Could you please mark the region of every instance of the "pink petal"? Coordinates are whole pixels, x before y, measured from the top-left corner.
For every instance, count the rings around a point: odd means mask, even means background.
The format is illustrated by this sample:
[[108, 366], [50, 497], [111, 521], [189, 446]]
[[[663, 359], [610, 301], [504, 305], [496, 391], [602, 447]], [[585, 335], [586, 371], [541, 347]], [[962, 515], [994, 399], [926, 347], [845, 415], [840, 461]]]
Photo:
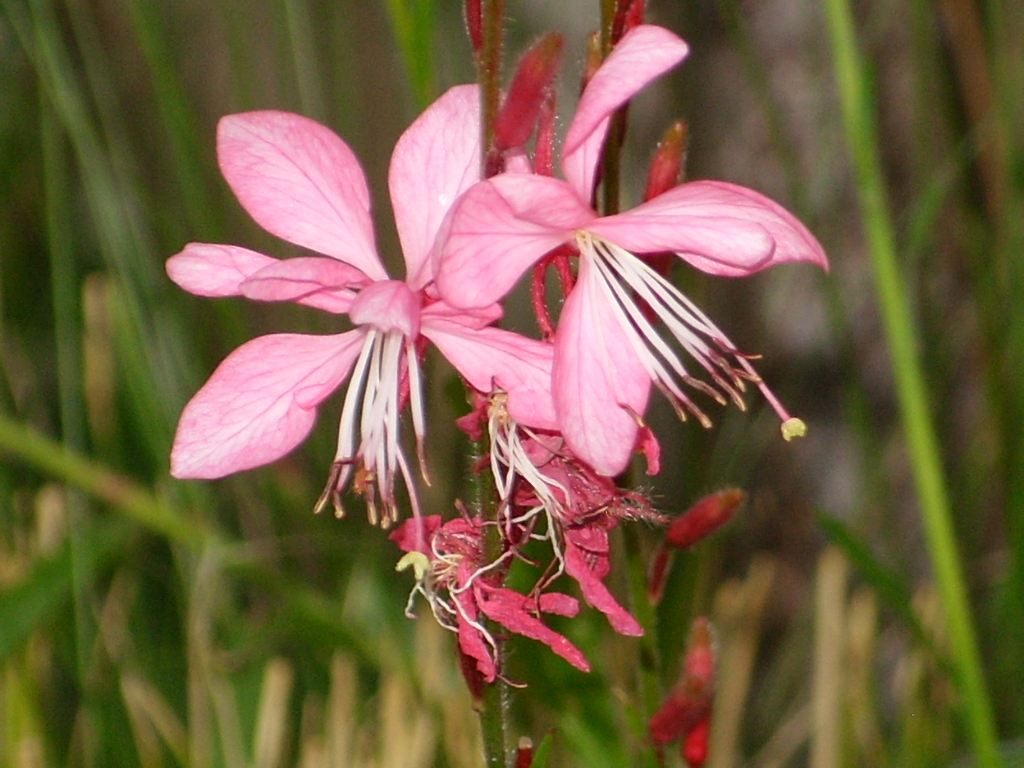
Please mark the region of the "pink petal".
[[240, 284], [250, 275], [264, 267], [277, 261], [269, 256], [236, 246], [200, 243], [190, 243], [180, 253], [168, 258], [165, 267], [168, 275], [175, 283], [187, 291], [196, 295], [208, 297], [224, 297], [240, 295]]
[[354, 301], [349, 316], [353, 323], [360, 325], [371, 325], [385, 332], [397, 330], [410, 339], [415, 339], [420, 333], [420, 295], [412, 291], [406, 283], [401, 281], [388, 280], [373, 283], [361, 291]]
[[566, 638], [548, 627], [525, 610], [529, 599], [518, 593], [506, 588], [496, 588], [481, 595], [484, 599], [478, 599], [479, 610], [489, 618], [514, 632], [543, 643], [571, 664], [584, 672], [590, 672], [590, 666], [581, 651]]
[[274, 261], [246, 279], [240, 287], [242, 295], [254, 300], [265, 301], [294, 301], [336, 313], [345, 313], [349, 311], [355, 294], [351, 289], [366, 286], [370, 281], [366, 275], [354, 267], [335, 259], [320, 257], [297, 257], [285, 260]]
[[422, 314], [424, 321], [433, 318], [441, 319], [464, 326], [476, 329], [485, 327], [501, 319], [504, 313], [501, 305], [497, 303], [477, 309], [468, 310], [455, 308], [443, 301], [439, 300], [423, 308]]
[[628, 250], [636, 253], [675, 252], [694, 266], [710, 274], [733, 277], [747, 275], [773, 265], [794, 261], [810, 261], [827, 269], [827, 259], [819, 243], [795, 217], [772, 200], [748, 188], [719, 181], [701, 181], [680, 185], [625, 213], [595, 222], [589, 227], [591, 231]]
[[179, 422], [171, 455], [171, 475], [180, 478], [213, 479], [271, 462], [286, 454], [303, 440], [314, 424], [316, 406], [339, 386], [348, 374], [362, 344], [364, 332], [354, 331], [332, 336], [282, 334], [259, 337], [238, 348], [223, 361], [207, 382], [185, 407]]
[[598, 558], [596, 567], [591, 567], [585, 554], [572, 539], [571, 534], [579, 532], [570, 530], [567, 534], [564, 553], [566, 573], [578, 582], [582, 593], [588, 604], [605, 614], [613, 628], [620, 634], [628, 636], [640, 636], [645, 633], [639, 623], [618, 603], [602, 581], [603, 576], [608, 572], [607, 555]]
[[225, 116], [218, 125], [218, 159], [223, 174], [241, 203], [257, 223], [270, 232], [288, 241], [349, 263], [375, 279], [387, 279], [375, 249], [368, 191], [363, 173], [351, 149], [329, 129], [311, 119], [285, 112], [261, 111]]
[[442, 297], [452, 305], [462, 307], [483, 307], [500, 299], [512, 288], [523, 272], [550, 250], [566, 241], [574, 229], [582, 227], [595, 218], [594, 212], [581, 201], [566, 183], [550, 177], [506, 173], [473, 186], [454, 207], [447, 237], [435, 268], [436, 286]]
[[647, 84], [678, 64], [688, 54], [688, 46], [678, 37], [664, 28], [652, 25], [642, 25], [634, 28], [624, 36], [587, 84], [567, 133], [563, 147], [562, 164], [564, 174], [582, 200], [589, 200], [593, 191], [595, 170], [602, 149], [610, 115], [628, 101]]
[[566, 594], [550, 592], [552, 593], [542, 593], [539, 598], [539, 607], [542, 612], [567, 617], [575, 617], [578, 613], [580, 608], [579, 603], [576, 599]]
[[553, 352], [551, 345], [493, 327], [474, 329], [439, 319], [424, 319], [422, 333], [433, 342], [447, 359], [474, 388], [486, 395], [497, 387], [509, 393], [508, 408], [510, 416], [518, 423], [540, 429], [556, 430], [558, 425], [551, 396], [551, 371]]
[[490, 647], [484, 640], [479, 629], [469, 622], [476, 622], [478, 614], [472, 591], [467, 591], [456, 595], [453, 598], [463, 610], [457, 612], [457, 630], [459, 647], [464, 655], [476, 660], [477, 669], [487, 682], [493, 682], [496, 677], [496, 666], [492, 656]]
[[579, 281], [565, 302], [556, 335], [553, 374], [553, 399], [561, 430], [571, 450], [602, 475], [613, 476], [624, 470], [633, 452], [637, 437], [638, 421], [646, 409], [651, 381], [605, 299], [603, 289], [588, 261], [581, 258]]
[[429, 548], [425, 551], [422, 545], [422, 540], [432, 541], [437, 532], [442, 527], [442, 520], [439, 514], [417, 518], [410, 518], [405, 521], [389, 534], [388, 538], [393, 541], [402, 551], [407, 552], [421, 551], [425, 554], [430, 555]]
[[391, 159], [389, 185], [395, 220], [405, 259], [407, 280], [415, 290], [431, 280], [429, 257], [442, 221], [455, 200], [480, 177], [479, 88], [473, 84], [451, 88], [428, 108], [399, 138]]

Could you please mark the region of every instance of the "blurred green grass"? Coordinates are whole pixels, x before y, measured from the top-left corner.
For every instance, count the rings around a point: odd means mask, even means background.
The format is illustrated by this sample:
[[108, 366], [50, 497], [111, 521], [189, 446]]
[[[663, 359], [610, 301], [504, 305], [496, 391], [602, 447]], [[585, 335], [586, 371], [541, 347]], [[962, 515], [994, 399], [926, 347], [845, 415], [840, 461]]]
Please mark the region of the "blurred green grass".
[[[390, 148], [419, 108], [447, 86], [473, 77], [458, 4], [422, 0], [160, 4], [123, 0], [103, 4], [0, 0], [0, 662], [0, 766], [473, 765], [476, 724], [456, 672], [451, 636], [402, 616], [409, 582], [393, 570], [397, 550], [355, 513], [341, 522], [309, 513], [328, 466], [338, 402], [329, 400], [312, 440], [276, 465], [215, 483], [179, 483], [167, 477], [167, 454], [179, 410], [221, 358], [239, 342], [268, 330], [330, 331], [314, 313], [191, 298], [165, 279], [163, 261], [190, 240], [240, 243], [285, 257], [290, 251], [249, 222], [217, 173], [212, 135], [219, 115], [244, 109], [289, 108], [326, 122], [352, 144], [370, 179], [381, 247], [395, 254], [384, 180]], [[692, 615], [710, 613], [719, 625], [722, 664], [712, 765], [951, 765], [971, 752], [948, 658], [949, 629], [939, 612], [879, 316], [870, 286], [857, 195], [840, 125], [824, 18], [812, 7], [720, 0], [687, 4], [650, 2], [650, 16], [686, 37], [693, 57], [634, 112], [628, 147], [636, 179], [666, 122], [682, 114], [691, 124], [690, 175], [748, 183], [799, 212], [824, 243], [834, 267], [827, 279], [786, 270], [739, 283], [679, 273], [680, 282], [743, 347], [766, 354], [761, 370], [812, 428], [803, 446], [780, 446], [769, 418], [728, 412], [708, 434], [655, 412], [668, 469], [648, 487], [668, 513], [727, 483], [748, 489], [752, 502], [730, 528], [676, 563], [657, 617], [655, 684], [672, 686]], [[1024, 317], [1020, 295], [1024, 241], [1024, 8], [1000, 1], [886, 2], [858, 8], [859, 47], [871, 72], [888, 206], [924, 372], [989, 694], [1005, 745], [1024, 737], [1024, 661]], [[641, 647], [612, 634], [602, 617], [588, 612], [562, 625], [596, 668], [583, 676], [530, 641], [512, 641], [511, 668], [529, 687], [514, 697], [516, 723], [538, 743], [553, 728], [549, 766], [656, 765], [643, 735], [647, 706], [638, 684]], [[512, 47], [559, 22], [574, 42], [596, 23], [597, 5], [510, 4]], [[433, 446], [461, 444], [444, 420], [447, 369], [431, 364]], [[446, 470], [427, 503], [438, 505], [460, 492], [460, 456], [445, 450]], [[827, 539], [839, 546], [852, 567], [837, 571], [819, 556]], [[814, 603], [826, 573], [841, 594], [827, 612]], [[563, 112], [570, 107], [583, 53], [570, 54]], [[843, 643], [843, 665], [814, 650], [834, 635]], [[638, 525], [631, 546], [649, 554], [657, 533]], [[629, 594], [622, 567], [613, 588]]]

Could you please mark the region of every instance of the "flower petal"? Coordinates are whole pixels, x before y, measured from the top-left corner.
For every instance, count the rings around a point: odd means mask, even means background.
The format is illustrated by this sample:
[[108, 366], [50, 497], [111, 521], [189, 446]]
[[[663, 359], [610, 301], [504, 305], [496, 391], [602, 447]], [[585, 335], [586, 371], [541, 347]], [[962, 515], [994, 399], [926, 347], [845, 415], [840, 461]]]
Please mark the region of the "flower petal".
[[554, 343], [553, 399], [561, 430], [570, 449], [602, 475], [613, 476], [625, 469], [634, 450], [639, 426], [637, 420], [646, 410], [651, 381], [632, 348], [631, 342], [617, 321], [594, 269], [586, 259], [581, 259], [579, 280], [564, 305]]
[[485, 590], [481, 589], [478, 604], [482, 613], [511, 631], [541, 642], [549, 647], [557, 654], [582, 671], [589, 672], [590, 666], [582, 652], [566, 638], [548, 627], [539, 620], [527, 612], [527, 604], [533, 602], [521, 594], [505, 587]]
[[558, 429], [551, 394], [551, 371], [553, 350], [550, 344], [524, 337], [512, 332], [492, 327], [475, 329], [436, 318], [424, 318], [422, 331], [470, 384], [480, 392], [488, 395], [496, 386], [509, 394], [508, 407], [509, 415], [518, 423], [539, 429]]
[[316, 406], [336, 389], [349, 373], [365, 336], [361, 330], [339, 335], [321, 336], [282, 334], [259, 337], [238, 348], [227, 357], [185, 408], [180, 419], [171, 455], [171, 475], [180, 478], [213, 479], [274, 461], [289, 452], [305, 438], [314, 423]]
[[719, 181], [700, 181], [680, 185], [627, 212], [596, 221], [587, 229], [634, 253], [675, 252], [694, 266], [709, 274], [734, 277], [747, 275], [773, 265], [794, 261], [810, 261], [827, 269], [828, 265], [823, 249], [811, 233], [791, 214], [772, 200], [748, 188]]
[[341, 260], [358, 268], [374, 279], [386, 279], [386, 274], [375, 249], [368, 190], [362, 170], [348, 145], [325, 126], [299, 115], [274, 111], [260, 111], [226, 116], [219, 122], [217, 139], [219, 164], [223, 174], [241, 203], [254, 220], [268, 231], [290, 242]]
[[666, 29], [652, 25], [639, 25], [624, 36], [597, 70], [586, 86], [566, 135], [562, 156], [563, 173], [582, 200], [589, 200], [593, 191], [595, 170], [602, 148], [611, 114], [628, 101], [647, 84], [675, 66], [684, 59], [688, 52], [686, 43]]
[[492, 656], [490, 647], [484, 640], [479, 628], [478, 613], [472, 591], [467, 591], [457, 594], [453, 598], [460, 608], [456, 611], [457, 617], [457, 631], [459, 648], [464, 655], [475, 660], [477, 669], [487, 682], [493, 682], [496, 677], [497, 671], [495, 662]]
[[618, 603], [602, 581], [610, 568], [606, 547], [603, 553], [597, 555], [595, 565], [591, 567], [590, 560], [581, 548], [580, 536], [603, 535], [607, 547], [607, 531], [591, 526], [577, 529], [568, 529], [565, 533], [565, 549], [564, 554], [566, 573], [578, 582], [582, 593], [588, 604], [605, 614], [613, 628], [620, 634], [628, 636], [640, 636], [645, 633], [638, 621]]
[[294, 301], [335, 313], [347, 313], [356, 294], [351, 289], [366, 286], [370, 281], [366, 275], [354, 267], [334, 259], [322, 257], [297, 257], [285, 260], [275, 260], [247, 278], [240, 287], [240, 292], [248, 298], [261, 301]]
[[415, 339], [420, 333], [420, 309], [421, 303], [419, 294], [413, 292], [405, 282], [394, 280], [376, 281], [361, 291], [353, 303], [349, 318], [356, 324], [372, 326], [386, 333], [395, 329], [410, 339]]
[[399, 138], [391, 159], [389, 185], [395, 221], [405, 258], [407, 281], [414, 290], [420, 288], [432, 278], [429, 256], [442, 221], [455, 200], [480, 177], [479, 89], [475, 84], [452, 87], [430, 106]]
[[437, 318], [475, 329], [487, 326], [501, 319], [504, 313], [501, 305], [497, 303], [475, 309], [461, 309], [453, 307], [445, 302], [437, 300], [422, 309], [422, 316], [425, 321], [431, 318]]
[[240, 285], [249, 276], [268, 265], [276, 263], [276, 259], [248, 249], [229, 245], [198, 243], [190, 243], [179, 253], [169, 258], [164, 266], [169, 276], [180, 287], [193, 294], [208, 297], [227, 297], [240, 295]]
[[550, 250], [566, 241], [571, 231], [593, 220], [596, 214], [582, 202], [565, 182], [550, 177], [507, 173], [473, 186], [454, 207], [447, 238], [440, 253], [440, 262], [435, 267], [435, 282], [440, 295], [449, 303], [459, 307], [483, 307], [500, 299], [512, 288], [523, 272]]

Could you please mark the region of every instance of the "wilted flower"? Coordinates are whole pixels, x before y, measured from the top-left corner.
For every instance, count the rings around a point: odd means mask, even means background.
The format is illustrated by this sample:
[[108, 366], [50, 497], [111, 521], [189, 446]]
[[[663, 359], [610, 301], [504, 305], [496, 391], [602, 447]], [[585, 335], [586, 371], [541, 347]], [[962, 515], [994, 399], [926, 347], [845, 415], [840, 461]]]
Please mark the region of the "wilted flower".
[[543, 613], [572, 617], [578, 613], [579, 605], [575, 599], [562, 593], [539, 591], [529, 597], [499, 584], [514, 552], [508, 549], [497, 561], [486, 563], [483, 553], [483, 523], [477, 518], [458, 517], [442, 523], [440, 516], [430, 516], [419, 520], [408, 520], [392, 533], [391, 537], [406, 554], [399, 562], [398, 569], [412, 568], [417, 581], [409, 605], [417, 593], [424, 596], [438, 622], [444, 627], [457, 633], [460, 652], [475, 660], [477, 670], [487, 682], [492, 682], [498, 674], [495, 658], [497, 646], [495, 639], [483, 624], [483, 617], [487, 617], [510, 631], [542, 642], [574, 666], [584, 671], [590, 671], [589, 664], [581, 652], [568, 639], [546, 626], [538, 617]]

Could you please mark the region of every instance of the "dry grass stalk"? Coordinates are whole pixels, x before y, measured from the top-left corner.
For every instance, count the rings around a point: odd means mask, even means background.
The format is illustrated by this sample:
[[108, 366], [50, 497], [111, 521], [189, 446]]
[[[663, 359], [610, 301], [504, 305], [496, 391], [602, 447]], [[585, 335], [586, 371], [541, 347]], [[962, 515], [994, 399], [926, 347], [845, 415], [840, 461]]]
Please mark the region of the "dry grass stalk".
[[811, 748], [809, 764], [810, 768], [838, 768], [841, 756], [843, 694], [845, 686], [846, 640], [846, 597], [849, 567], [845, 556], [835, 547], [827, 547], [819, 557], [815, 597], [815, 637], [812, 709]]
[[713, 616], [721, 641], [718, 665], [719, 674], [715, 698], [708, 768], [732, 768], [740, 763], [739, 743], [743, 713], [760, 636], [761, 617], [774, 582], [776, 564], [769, 556], [761, 555], [752, 560], [746, 580], [741, 583], [735, 580], [728, 581], [720, 587], [714, 598]]
[[281, 766], [287, 742], [289, 704], [294, 677], [293, 666], [285, 659], [278, 657], [270, 660], [265, 667], [261, 692], [253, 747], [254, 763], [255, 768], [277, 768]]
[[848, 633], [847, 676], [846, 688], [849, 711], [848, 720], [857, 762], [861, 764], [882, 767], [885, 763], [885, 754], [877, 718], [874, 691], [874, 676], [878, 615], [877, 599], [870, 589], [862, 588], [856, 591], [850, 600], [847, 618]]
[[[170, 750], [176, 761], [182, 764], [186, 762], [188, 738], [184, 727], [168, 703], [150, 683], [134, 672], [121, 675], [121, 691], [140, 753], [140, 762], [145, 766], [163, 766], [161, 742]], [[144, 747], [151, 755], [144, 756]]]

